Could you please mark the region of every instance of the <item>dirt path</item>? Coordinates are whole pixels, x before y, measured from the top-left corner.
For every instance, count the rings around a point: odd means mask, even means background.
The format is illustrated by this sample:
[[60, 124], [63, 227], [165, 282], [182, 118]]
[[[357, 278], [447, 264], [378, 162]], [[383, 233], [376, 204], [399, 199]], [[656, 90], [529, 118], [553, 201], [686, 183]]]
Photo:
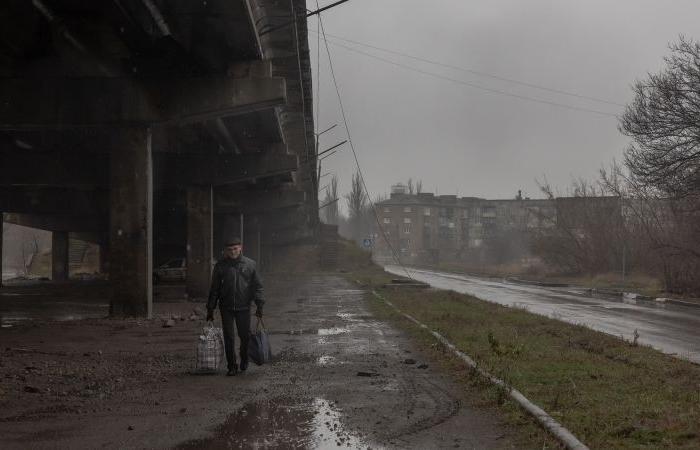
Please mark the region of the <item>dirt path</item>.
[[[179, 320], [173, 328], [162, 328], [160, 321], [125, 321], [92, 319], [75, 322], [48, 322], [31, 324], [0, 330], [0, 447], [5, 448], [338, 448], [523, 448], [521, 437], [501, 423], [493, 412], [473, 407], [469, 396], [428, 364], [403, 334], [371, 317], [364, 304], [363, 293], [341, 278], [331, 275], [316, 275], [303, 280], [274, 278], [268, 285], [267, 323], [275, 355], [274, 364], [262, 367], [252, 366], [246, 374], [235, 377], [191, 375], [194, 347], [202, 321]], [[156, 314], [191, 315], [193, 303], [157, 303]]]

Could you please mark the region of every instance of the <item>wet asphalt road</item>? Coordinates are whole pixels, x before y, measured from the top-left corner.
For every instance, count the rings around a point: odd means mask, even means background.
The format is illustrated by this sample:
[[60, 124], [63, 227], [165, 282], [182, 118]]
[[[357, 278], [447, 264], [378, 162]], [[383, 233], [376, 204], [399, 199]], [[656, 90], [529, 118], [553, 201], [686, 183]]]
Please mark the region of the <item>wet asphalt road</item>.
[[[522, 308], [534, 313], [571, 323], [584, 325], [598, 331], [632, 340], [636, 329], [639, 335], [638, 342], [681, 358], [700, 363], [700, 308], [687, 307], [633, 299], [607, 298], [594, 298], [587, 295], [585, 290], [574, 288], [551, 288], [513, 284], [497, 280], [419, 269], [409, 268], [412, 278], [427, 283], [434, 287], [469, 294], [485, 300], [507, 306]], [[398, 266], [386, 266], [384, 270], [397, 275], [406, 276], [405, 270]]]

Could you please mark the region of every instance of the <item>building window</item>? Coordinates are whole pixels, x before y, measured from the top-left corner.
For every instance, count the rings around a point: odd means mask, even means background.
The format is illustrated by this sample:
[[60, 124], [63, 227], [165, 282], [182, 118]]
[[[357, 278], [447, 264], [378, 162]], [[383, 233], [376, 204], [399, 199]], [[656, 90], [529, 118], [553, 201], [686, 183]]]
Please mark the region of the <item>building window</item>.
[[410, 213], [412, 212], [412, 208], [407, 206], [408, 207], [404, 207], [403, 211], [406, 213]]
[[392, 223], [391, 222], [391, 218], [387, 217], [386, 216], [383, 220], [383, 223], [388, 224]]
[[431, 215], [431, 211], [430, 208], [425, 208], [424, 211], [424, 216], [429, 216]]
[[412, 223], [411, 218], [404, 218], [403, 221], [404, 224], [408, 224]]
[[391, 212], [391, 208], [389, 207], [384, 207], [384, 213], [389, 213]]
[[403, 230], [405, 234], [410, 234], [412, 229], [412, 225], [409, 223], [405, 223], [403, 227]]

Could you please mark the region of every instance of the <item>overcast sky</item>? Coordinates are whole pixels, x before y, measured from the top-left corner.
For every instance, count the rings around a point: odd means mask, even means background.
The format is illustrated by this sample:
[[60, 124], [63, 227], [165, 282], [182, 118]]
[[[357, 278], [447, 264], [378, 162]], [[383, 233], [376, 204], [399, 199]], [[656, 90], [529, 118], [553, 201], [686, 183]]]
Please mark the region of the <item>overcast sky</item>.
[[[544, 177], [563, 193], [573, 177], [596, 178], [600, 167], [620, 158], [628, 140], [617, 131], [617, 115], [624, 111], [622, 106], [570, 96], [426, 63], [341, 40], [330, 35], [474, 71], [623, 105], [632, 99], [630, 87], [634, 80], [661, 69], [669, 44], [681, 34], [700, 39], [700, 1], [598, 0], [351, 0], [324, 13], [323, 20], [352, 138], [371, 195], [389, 192], [390, 185], [411, 178], [423, 180], [424, 191], [490, 198], [513, 198], [519, 188], [530, 197], [542, 197], [535, 181]], [[339, 126], [321, 137], [321, 151], [346, 138], [325, 51], [322, 43], [320, 84], [320, 130], [338, 122]], [[339, 174], [341, 193], [347, 192], [355, 163], [348, 145], [323, 162], [323, 171]], [[310, 18], [309, 37], [315, 81], [316, 77], [316, 18]], [[482, 90], [464, 83], [541, 101], [594, 111], [581, 111]], [[339, 44], [438, 76], [421, 73], [343, 48]], [[315, 0], [307, 0], [308, 9], [315, 9]], [[321, 180], [321, 187], [328, 182], [328, 176]], [[322, 0], [320, 7], [333, 1]]]

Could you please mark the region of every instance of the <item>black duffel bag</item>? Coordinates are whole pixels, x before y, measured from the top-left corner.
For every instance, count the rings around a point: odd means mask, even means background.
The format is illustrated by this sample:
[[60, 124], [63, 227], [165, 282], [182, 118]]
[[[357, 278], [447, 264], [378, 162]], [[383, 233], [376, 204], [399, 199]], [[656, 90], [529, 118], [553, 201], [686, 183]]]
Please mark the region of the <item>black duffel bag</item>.
[[262, 365], [271, 361], [272, 356], [268, 333], [265, 328], [262, 318], [258, 318], [255, 332], [251, 332], [248, 347], [248, 358], [258, 365]]

